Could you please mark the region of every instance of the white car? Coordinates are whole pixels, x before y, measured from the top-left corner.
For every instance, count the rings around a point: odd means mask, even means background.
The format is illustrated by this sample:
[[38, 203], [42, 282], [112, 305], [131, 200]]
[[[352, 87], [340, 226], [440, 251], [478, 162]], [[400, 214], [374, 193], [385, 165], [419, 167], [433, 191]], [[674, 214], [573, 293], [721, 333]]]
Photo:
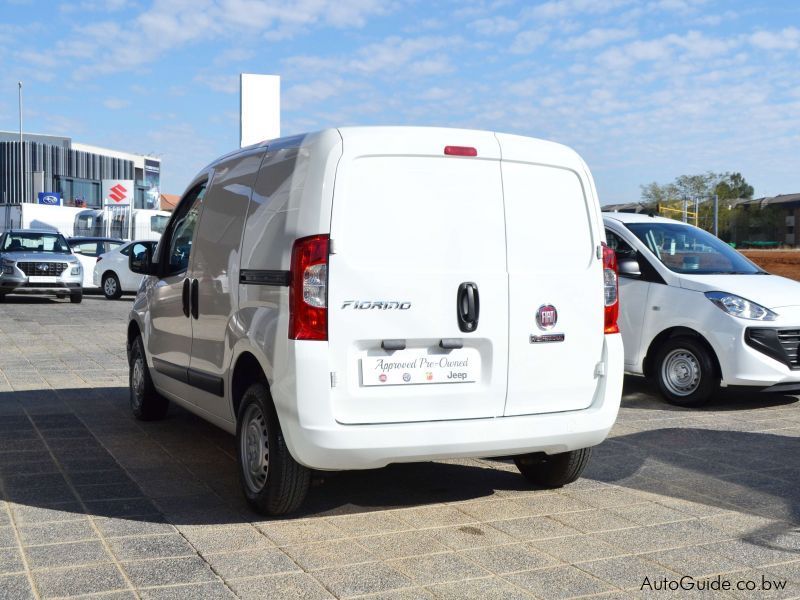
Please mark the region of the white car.
[[133, 304], [128, 327], [131, 408], [141, 420], [163, 417], [171, 400], [235, 435], [243, 495], [257, 510], [280, 515], [298, 507], [308, 490], [310, 470], [372, 469], [392, 463], [479, 456], [513, 456], [522, 475], [539, 486], [560, 487], [580, 477], [593, 447], [605, 439], [617, 416], [622, 391], [623, 353], [617, 326], [617, 279], [614, 252], [605, 246], [599, 203], [588, 167], [575, 152], [556, 143], [492, 132], [412, 127], [337, 128], [234, 150], [199, 173], [180, 201], [153, 256], [132, 256], [133, 271], [147, 275]]
[[99, 287], [93, 280], [93, 271], [98, 257], [103, 254], [109, 252], [122, 246], [125, 242], [119, 238], [96, 237], [89, 237], [84, 236], [69, 238], [68, 242], [73, 252], [81, 263], [83, 271], [83, 288], [86, 290]]
[[152, 253], [157, 242], [153, 241], [141, 240], [125, 243], [111, 251], [97, 257], [93, 270], [92, 281], [94, 287], [100, 287], [107, 299], [117, 299], [125, 292], [135, 293], [138, 289], [143, 276], [132, 272], [129, 267], [129, 261], [131, 254], [142, 254], [146, 247]]
[[655, 379], [663, 396], [672, 403], [683, 406], [698, 406], [710, 399], [719, 387], [740, 387], [788, 393], [800, 393], [800, 282], [769, 274], [718, 238], [699, 228], [669, 219], [638, 214], [604, 213], [608, 245], [616, 250], [620, 276], [620, 329], [624, 342], [626, 372]]

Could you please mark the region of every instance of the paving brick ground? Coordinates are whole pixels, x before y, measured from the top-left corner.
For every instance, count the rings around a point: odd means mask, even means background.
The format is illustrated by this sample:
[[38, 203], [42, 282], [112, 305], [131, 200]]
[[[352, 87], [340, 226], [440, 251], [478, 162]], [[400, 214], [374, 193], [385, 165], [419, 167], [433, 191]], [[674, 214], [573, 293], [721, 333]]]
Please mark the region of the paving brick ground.
[[[613, 437], [598, 448], [586, 478], [557, 492], [530, 489], [507, 460], [446, 461], [329, 476], [314, 487], [302, 514], [287, 520], [266, 520], [244, 506], [236, 479], [233, 438], [174, 407], [165, 421], [145, 424], [133, 420], [128, 411], [124, 332], [130, 299], [114, 302], [91, 296], [80, 305], [42, 299], [10, 298], [0, 310], [0, 599], [81, 596], [118, 599], [279, 598], [565, 598], [582, 595], [603, 598], [671, 597], [800, 598], [800, 405], [794, 397], [727, 394], [705, 411], [686, 411], [662, 404], [643, 384], [630, 380]], [[654, 588], [662, 579], [675, 580], [684, 575], [754, 583], [760, 589], [705, 593], [640, 591], [646, 577]], [[785, 591], [761, 591], [763, 580], [787, 580]]]

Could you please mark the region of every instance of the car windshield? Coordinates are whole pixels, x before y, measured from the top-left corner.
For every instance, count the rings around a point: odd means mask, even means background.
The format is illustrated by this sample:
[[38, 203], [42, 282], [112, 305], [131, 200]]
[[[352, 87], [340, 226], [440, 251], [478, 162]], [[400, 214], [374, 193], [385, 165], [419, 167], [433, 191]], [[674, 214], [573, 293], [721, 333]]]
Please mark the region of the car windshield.
[[67, 254], [71, 253], [67, 242], [63, 236], [57, 233], [21, 232], [10, 232], [5, 236], [1, 250], [3, 252], [48, 252], [63, 253]]
[[738, 252], [715, 236], [701, 229], [680, 223], [654, 222], [626, 223], [627, 228], [632, 231], [665, 266], [675, 272], [685, 274], [761, 274], [762, 270]]

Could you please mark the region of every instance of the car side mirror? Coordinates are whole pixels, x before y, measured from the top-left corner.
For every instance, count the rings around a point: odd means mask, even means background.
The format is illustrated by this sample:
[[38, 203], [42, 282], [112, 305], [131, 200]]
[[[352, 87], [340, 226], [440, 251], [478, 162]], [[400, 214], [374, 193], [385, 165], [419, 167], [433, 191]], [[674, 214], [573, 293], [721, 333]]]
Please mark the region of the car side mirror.
[[157, 270], [157, 265], [152, 262], [153, 254], [151, 247], [146, 244], [135, 244], [131, 250], [129, 257], [129, 269], [134, 273], [145, 275], [155, 275]]
[[620, 277], [637, 278], [641, 277], [641, 269], [638, 260], [634, 257], [618, 257], [618, 268]]

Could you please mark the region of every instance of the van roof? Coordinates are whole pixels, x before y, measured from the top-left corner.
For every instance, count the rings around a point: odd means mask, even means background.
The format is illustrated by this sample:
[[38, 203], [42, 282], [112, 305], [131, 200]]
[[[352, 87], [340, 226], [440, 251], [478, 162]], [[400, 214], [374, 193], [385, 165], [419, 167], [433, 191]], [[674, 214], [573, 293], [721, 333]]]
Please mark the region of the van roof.
[[624, 223], [655, 222], [674, 223], [678, 223], [682, 222], [674, 219], [642, 213], [605, 212], [601, 213], [605, 220], [615, 220]]
[[[470, 134], [468, 133], [489, 134], [499, 134], [503, 133], [486, 130], [425, 126], [401, 126], [379, 125], [377, 126], [351, 126], [332, 128], [269, 140], [265, 140], [230, 152], [216, 159], [208, 165], [210, 167], [224, 160], [230, 159], [238, 154], [267, 146], [271, 149], [282, 148], [299, 148], [303, 143], [305, 139], [311, 136], [321, 136], [334, 130], [343, 139], [354, 139], [362, 137], [374, 137], [380, 134], [416, 133], [422, 135], [440, 134], [444, 136]], [[577, 156], [574, 150], [560, 143], [528, 136], [518, 136], [514, 134], [502, 134], [507, 136], [522, 137], [535, 141], [542, 150], [548, 150]]]

